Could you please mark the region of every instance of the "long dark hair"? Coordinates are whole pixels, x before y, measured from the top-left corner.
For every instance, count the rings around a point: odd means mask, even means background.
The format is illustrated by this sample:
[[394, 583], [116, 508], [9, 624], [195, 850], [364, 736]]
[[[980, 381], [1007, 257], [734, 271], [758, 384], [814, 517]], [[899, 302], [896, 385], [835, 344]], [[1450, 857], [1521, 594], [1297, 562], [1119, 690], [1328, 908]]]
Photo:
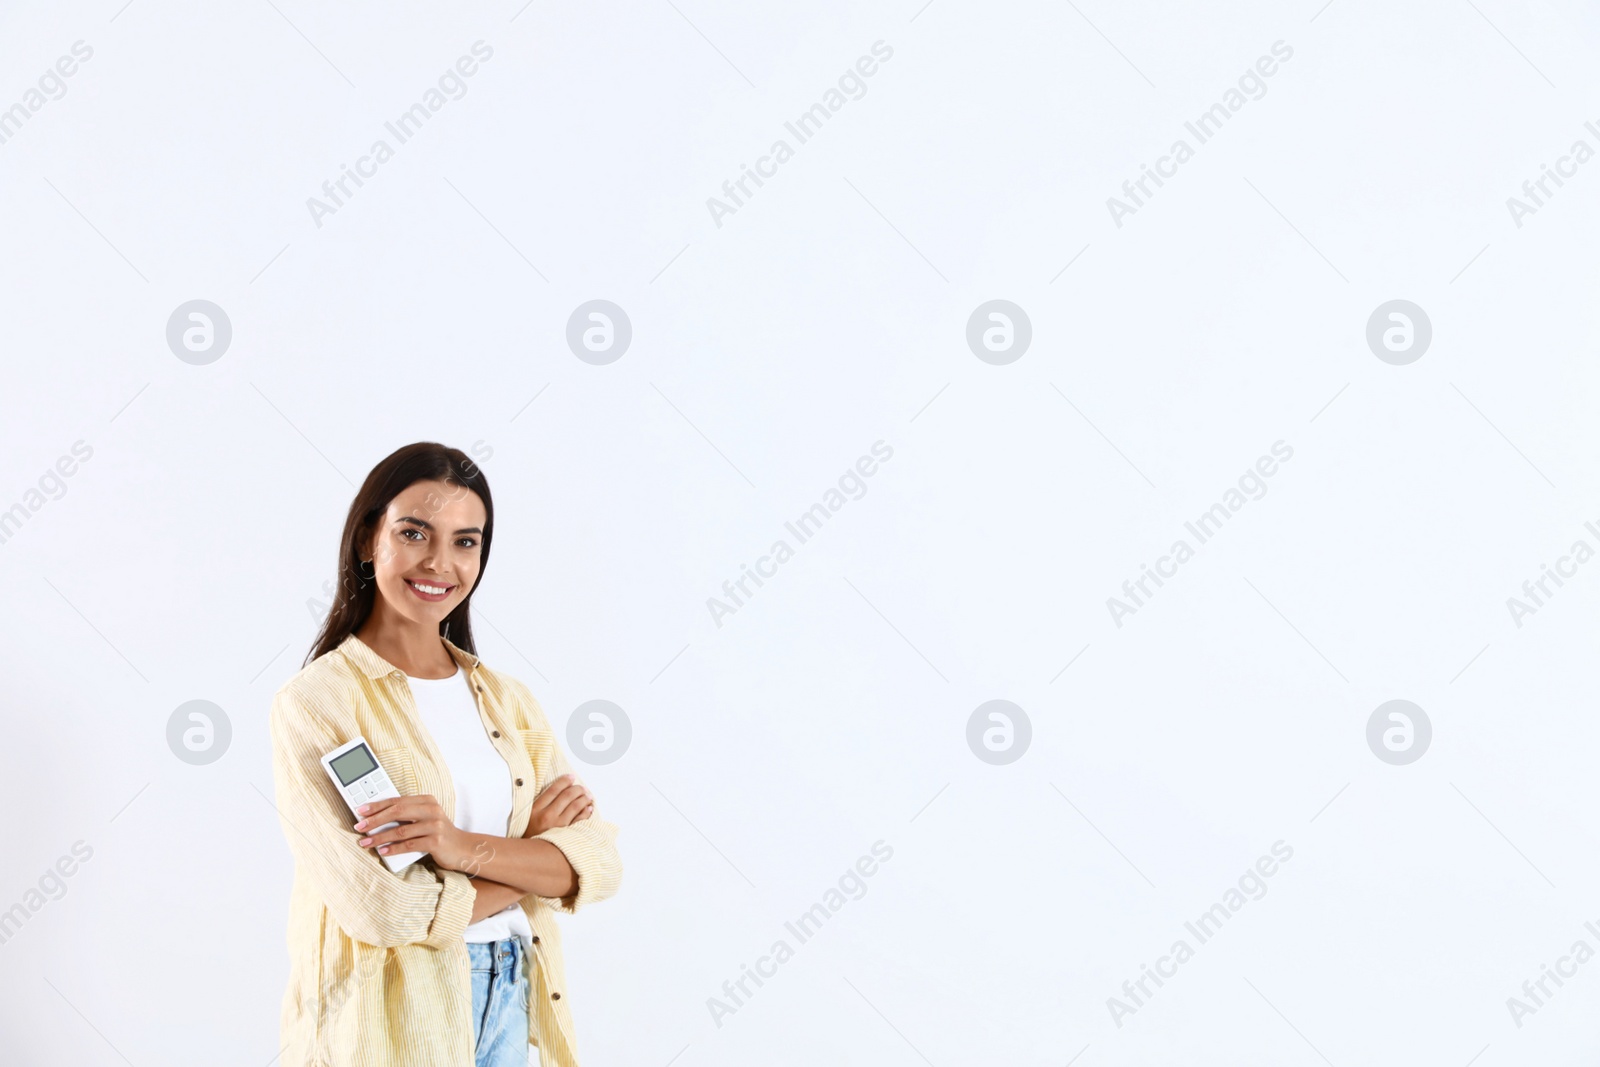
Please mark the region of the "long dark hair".
[[332, 606], [302, 667], [335, 648], [365, 623], [373, 611], [377, 593], [376, 582], [359, 574], [360, 550], [394, 497], [418, 481], [442, 481], [476, 493], [483, 502], [485, 509], [478, 580], [459, 605], [441, 622], [440, 635], [476, 656], [470, 617], [470, 600], [487, 566], [493, 539], [494, 505], [486, 478], [480, 467], [462, 451], [436, 442], [419, 442], [399, 448], [373, 467], [350, 505], [340, 542], [337, 591]]

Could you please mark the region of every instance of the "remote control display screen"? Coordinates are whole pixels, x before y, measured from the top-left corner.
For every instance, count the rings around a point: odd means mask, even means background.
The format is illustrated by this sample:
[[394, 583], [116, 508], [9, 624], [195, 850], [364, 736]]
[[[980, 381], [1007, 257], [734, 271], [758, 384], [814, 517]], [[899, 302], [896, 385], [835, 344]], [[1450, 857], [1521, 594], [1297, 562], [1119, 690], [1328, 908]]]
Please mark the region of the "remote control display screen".
[[342, 785], [348, 786], [358, 779], [377, 769], [378, 765], [365, 745], [358, 745], [357, 747], [331, 761], [330, 765], [340, 780]]

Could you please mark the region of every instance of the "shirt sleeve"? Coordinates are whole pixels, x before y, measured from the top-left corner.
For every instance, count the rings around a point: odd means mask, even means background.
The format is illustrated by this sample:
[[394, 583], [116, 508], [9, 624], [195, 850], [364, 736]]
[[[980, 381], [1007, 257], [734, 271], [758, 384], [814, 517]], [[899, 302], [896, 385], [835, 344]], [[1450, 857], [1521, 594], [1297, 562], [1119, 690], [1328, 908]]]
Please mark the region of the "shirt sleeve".
[[477, 892], [464, 872], [435, 870], [430, 863], [414, 862], [398, 873], [390, 871], [375, 851], [358, 846], [353, 817], [321, 764], [320, 757], [351, 738], [341, 738], [308, 698], [288, 687], [274, 695], [270, 715], [276, 806], [298, 873], [306, 877], [340, 928], [354, 940], [384, 948], [417, 943], [441, 948], [463, 938]]
[[[578, 884], [574, 893], [560, 898], [545, 898], [561, 911], [571, 914], [588, 904], [613, 897], [621, 884], [622, 866], [616, 843], [619, 827], [603, 818], [598, 800], [590, 815], [567, 826], [548, 829], [532, 838], [549, 841], [560, 849], [577, 874]], [[550, 736], [552, 745], [553, 779], [571, 771], [571, 766], [541, 707], [524, 684], [518, 681], [517, 686], [525, 708], [529, 727]]]

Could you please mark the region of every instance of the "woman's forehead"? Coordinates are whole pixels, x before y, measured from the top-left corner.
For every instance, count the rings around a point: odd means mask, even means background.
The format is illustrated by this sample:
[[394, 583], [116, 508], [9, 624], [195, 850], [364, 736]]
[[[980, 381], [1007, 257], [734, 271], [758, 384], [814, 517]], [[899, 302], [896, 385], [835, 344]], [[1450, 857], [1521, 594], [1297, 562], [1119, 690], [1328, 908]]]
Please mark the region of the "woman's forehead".
[[462, 486], [440, 481], [419, 481], [402, 490], [390, 503], [388, 510], [392, 518], [410, 516], [424, 519], [437, 525], [440, 519], [447, 521], [464, 520], [457, 524], [463, 526], [482, 525], [486, 512], [482, 499], [473, 491]]

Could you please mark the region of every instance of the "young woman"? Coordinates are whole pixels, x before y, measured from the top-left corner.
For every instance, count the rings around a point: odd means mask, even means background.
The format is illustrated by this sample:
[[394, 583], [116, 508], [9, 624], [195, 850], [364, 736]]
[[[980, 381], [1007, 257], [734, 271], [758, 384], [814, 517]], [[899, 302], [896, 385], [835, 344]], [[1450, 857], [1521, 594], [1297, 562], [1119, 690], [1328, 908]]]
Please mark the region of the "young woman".
[[[622, 878], [614, 825], [600, 818], [591, 793], [575, 777], [540, 705], [522, 682], [483, 663], [475, 653], [469, 603], [488, 561], [494, 527], [493, 499], [483, 473], [461, 450], [420, 442], [393, 452], [368, 475], [350, 508], [339, 547], [339, 594], [304, 668], [277, 691], [270, 716], [277, 807], [296, 865], [287, 930], [292, 973], [282, 1006], [282, 1067], [524, 1067], [535, 1044], [541, 1067], [577, 1067], [576, 1047], [555, 910], [571, 913], [615, 894]], [[354, 817], [321, 763], [321, 756], [361, 735], [402, 796], [365, 805]], [[427, 854], [395, 873], [380, 858], [414, 851]]]

